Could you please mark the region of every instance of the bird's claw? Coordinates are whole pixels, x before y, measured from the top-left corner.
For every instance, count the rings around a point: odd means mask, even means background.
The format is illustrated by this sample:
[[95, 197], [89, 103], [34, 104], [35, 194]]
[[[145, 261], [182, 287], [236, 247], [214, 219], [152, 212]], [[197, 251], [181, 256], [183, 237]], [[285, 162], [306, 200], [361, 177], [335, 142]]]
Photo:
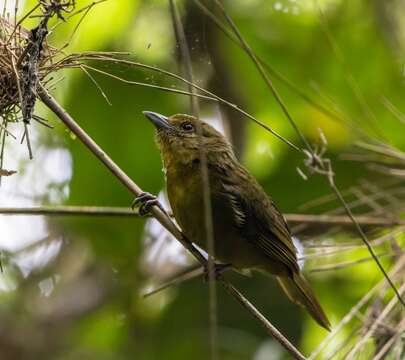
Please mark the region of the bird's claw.
[[139, 196], [135, 198], [130, 207], [134, 210], [139, 204], [139, 215], [141, 216], [145, 216], [149, 214], [150, 212], [151, 207], [155, 205], [159, 206], [160, 209], [162, 207], [161, 206], [156, 196], [153, 195], [147, 192], [142, 192]]
[[[219, 263], [214, 263], [214, 279], [217, 280], [219, 279], [223, 272], [224, 272], [230, 268], [233, 265], [229, 263], [225, 264]], [[207, 264], [204, 269], [204, 279], [207, 283], [209, 280], [209, 273], [208, 264]]]

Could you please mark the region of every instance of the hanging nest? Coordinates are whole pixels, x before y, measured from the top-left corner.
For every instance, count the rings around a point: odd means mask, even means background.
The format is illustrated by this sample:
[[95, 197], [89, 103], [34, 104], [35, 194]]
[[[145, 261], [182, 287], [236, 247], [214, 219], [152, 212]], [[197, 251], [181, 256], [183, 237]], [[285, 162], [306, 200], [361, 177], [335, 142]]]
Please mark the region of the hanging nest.
[[47, 0], [39, 0], [37, 5], [28, 13], [31, 14], [39, 8], [40, 14], [34, 16], [41, 19], [36, 27], [31, 30], [24, 29], [20, 24], [24, 19], [17, 23], [13, 20], [0, 17], [0, 149], [0, 169], [2, 168], [4, 148], [6, 136], [13, 136], [7, 128], [10, 123], [21, 123], [23, 127], [23, 134], [21, 142], [26, 141], [30, 157], [32, 159], [32, 152], [29, 138], [28, 125], [34, 120], [46, 126], [50, 127], [45, 120], [34, 114], [34, 109], [40, 86], [46, 87], [51, 78], [50, 74], [62, 68], [67, 67], [69, 62], [64, 60], [66, 58], [60, 49], [51, 46], [47, 43], [48, 27], [49, 20], [54, 16], [64, 21], [64, 15], [73, 11], [75, 7], [75, 1]]
[[17, 119], [16, 115], [20, 109], [20, 103], [17, 65], [29, 40], [29, 32], [19, 26], [14, 26], [7, 20], [3, 18], [0, 18], [0, 115], [3, 120], [3, 126], [5, 121], [16, 121]]
[[54, 13], [45, 7], [43, 18], [37, 27], [29, 31], [5, 18], [0, 18], [0, 115], [4, 121], [18, 121], [17, 114], [21, 111], [25, 122], [29, 123], [32, 117], [32, 113], [38, 82], [42, 81], [52, 70], [52, 65], [54, 62], [54, 58], [60, 51], [46, 44], [46, 37], [48, 32], [47, 27], [48, 20]]

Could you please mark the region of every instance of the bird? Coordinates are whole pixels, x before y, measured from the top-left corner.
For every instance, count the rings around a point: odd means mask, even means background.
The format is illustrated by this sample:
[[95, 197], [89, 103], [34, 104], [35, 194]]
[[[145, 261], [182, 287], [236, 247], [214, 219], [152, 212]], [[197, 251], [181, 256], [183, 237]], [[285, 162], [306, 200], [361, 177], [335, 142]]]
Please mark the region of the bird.
[[[212, 126], [194, 116], [183, 114], [178, 114], [168, 117], [155, 112], [143, 111], [144, 116], [152, 122], [156, 129], [156, 140], [164, 166], [168, 199], [175, 219], [187, 238], [202, 249], [207, 250], [204, 205], [204, 195], [201, 171], [203, 153], [204, 164], [207, 168], [209, 182], [208, 186], [212, 210], [212, 227], [214, 238], [215, 261], [224, 264], [228, 264], [237, 271], [255, 270], [275, 277], [290, 300], [306, 309], [316, 322], [324, 328], [330, 331], [330, 323], [326, 315], [309, 284], [303, 275], [297, 261], [297, 254], [288, 225], [282, 214], [258, 182], [237, 159], [229, 141]], [[149, 207], [158, 203], [155, 197], [148, 193], [144, 193], [134, 201], [141, 205], [143, 212], [147, 212]]]

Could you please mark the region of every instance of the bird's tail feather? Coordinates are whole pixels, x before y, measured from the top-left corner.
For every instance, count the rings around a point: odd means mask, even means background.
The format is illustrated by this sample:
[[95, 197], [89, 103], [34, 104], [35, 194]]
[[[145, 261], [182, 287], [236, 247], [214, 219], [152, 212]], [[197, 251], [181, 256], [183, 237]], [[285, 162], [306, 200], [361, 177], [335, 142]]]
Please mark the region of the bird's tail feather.
[[326, 329], [330, 331], [330, 323], [327, 317], [318, 301], [315, 296], [315, 294], [302, 274], [298, 273], [294, 273], [292, 277], [281, 276], [277, 277], [278, 280], [282, 288], [290, 299], [290, 300], [299, 305], [303, 306], [320, 325]]

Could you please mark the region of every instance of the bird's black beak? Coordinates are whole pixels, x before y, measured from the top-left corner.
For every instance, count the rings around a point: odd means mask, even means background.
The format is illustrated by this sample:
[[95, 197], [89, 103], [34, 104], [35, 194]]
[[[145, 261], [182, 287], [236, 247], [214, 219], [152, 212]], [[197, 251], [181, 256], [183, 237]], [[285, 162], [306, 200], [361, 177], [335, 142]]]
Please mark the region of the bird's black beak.
[[167, 117], [158, 113], [147, 111], [143, 111], [143, 113], [145, 116], [147, 118], [153, 123], [158, 130], [161, 129], [171, 129], [172, 127], [170, 123], [169, 122]]

